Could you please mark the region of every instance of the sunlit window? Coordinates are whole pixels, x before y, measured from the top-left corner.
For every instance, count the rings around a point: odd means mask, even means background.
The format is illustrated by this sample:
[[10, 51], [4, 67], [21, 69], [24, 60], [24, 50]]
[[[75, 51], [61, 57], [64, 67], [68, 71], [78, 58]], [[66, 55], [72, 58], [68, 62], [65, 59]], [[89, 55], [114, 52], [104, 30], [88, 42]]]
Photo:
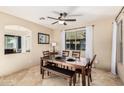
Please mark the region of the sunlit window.
[[85, 30], [82, 31], [81, 29], [80, 31], [66, 32], [65, 35], [65, 49], [74, 50], [85, 50], [86, 36]]
[[17, 53], [21, 53], [21, 36], [7, 35], [5, 35], [5, 54]]

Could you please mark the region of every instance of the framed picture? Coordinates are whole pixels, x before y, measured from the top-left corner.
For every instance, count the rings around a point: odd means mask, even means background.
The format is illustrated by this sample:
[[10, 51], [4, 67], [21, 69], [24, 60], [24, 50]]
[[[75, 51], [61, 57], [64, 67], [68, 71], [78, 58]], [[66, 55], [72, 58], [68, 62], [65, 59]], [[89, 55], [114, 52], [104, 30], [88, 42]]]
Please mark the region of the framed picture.
[[50, 39], [50, 35], [49, 34], [39, 33], [38, 34], [38, 44], [49, 44]]

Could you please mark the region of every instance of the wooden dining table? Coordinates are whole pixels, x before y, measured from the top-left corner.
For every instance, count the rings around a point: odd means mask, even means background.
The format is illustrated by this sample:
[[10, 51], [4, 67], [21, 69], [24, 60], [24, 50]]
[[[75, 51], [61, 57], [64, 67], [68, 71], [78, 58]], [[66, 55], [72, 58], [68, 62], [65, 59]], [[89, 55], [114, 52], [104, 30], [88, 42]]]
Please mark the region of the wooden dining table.
[[[85, 72], [85, 68], [88, 63], [89, 62], [87, 58], [82, 58], [81, 56], [80, 60], [78, 60], [71, 62], [73, 61], [68, 61], [65, 59], [55, 59], [54, 57], [50, 58], [47, 58], [41, 57], [41, 66], [43, 66], [44, 62], [49, 62], [54, 64], [61, 65], [69, 67], [76, 69], [81, 69], [81, 72], [82, 76], [81, 74], [82, 78], [82, 85], [85, 86], [86, 85]], [[41, 72], [41, 74], [42, 74], [42, 73]]]

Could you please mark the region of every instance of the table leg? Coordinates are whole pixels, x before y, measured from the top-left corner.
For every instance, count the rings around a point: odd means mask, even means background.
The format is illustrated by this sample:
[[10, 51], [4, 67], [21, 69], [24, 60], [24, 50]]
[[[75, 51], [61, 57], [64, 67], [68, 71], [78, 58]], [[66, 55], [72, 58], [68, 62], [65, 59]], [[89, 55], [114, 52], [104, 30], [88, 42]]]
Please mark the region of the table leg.
[[43, 62], [43, 58], [41, 58], [40, 70], [40, 74], [42, 74], [42, 70]]
[[70, 77], [69, 80], [69, 86], [73, 85], [72, 84], [72, 77]]
[[85, 86], [86, 85], [85, 72], [85, 67], [83, 67], [82, 70], [82, 85]]

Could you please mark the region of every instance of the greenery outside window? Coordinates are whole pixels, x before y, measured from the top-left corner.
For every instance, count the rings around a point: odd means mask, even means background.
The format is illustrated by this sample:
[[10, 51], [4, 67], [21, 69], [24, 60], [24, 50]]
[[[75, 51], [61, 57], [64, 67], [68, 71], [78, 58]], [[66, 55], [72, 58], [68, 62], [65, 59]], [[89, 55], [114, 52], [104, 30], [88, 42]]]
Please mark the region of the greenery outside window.
[[86, 40], [86, 34], [85, 30], [80, 30], [80, 31], [66, 32], [65, 33], [65, 49], [74, 50], [85, 50]]
[[21, 36], [7, 35], [5, 35], [5, 54], [17, 53], [21, 53]]

